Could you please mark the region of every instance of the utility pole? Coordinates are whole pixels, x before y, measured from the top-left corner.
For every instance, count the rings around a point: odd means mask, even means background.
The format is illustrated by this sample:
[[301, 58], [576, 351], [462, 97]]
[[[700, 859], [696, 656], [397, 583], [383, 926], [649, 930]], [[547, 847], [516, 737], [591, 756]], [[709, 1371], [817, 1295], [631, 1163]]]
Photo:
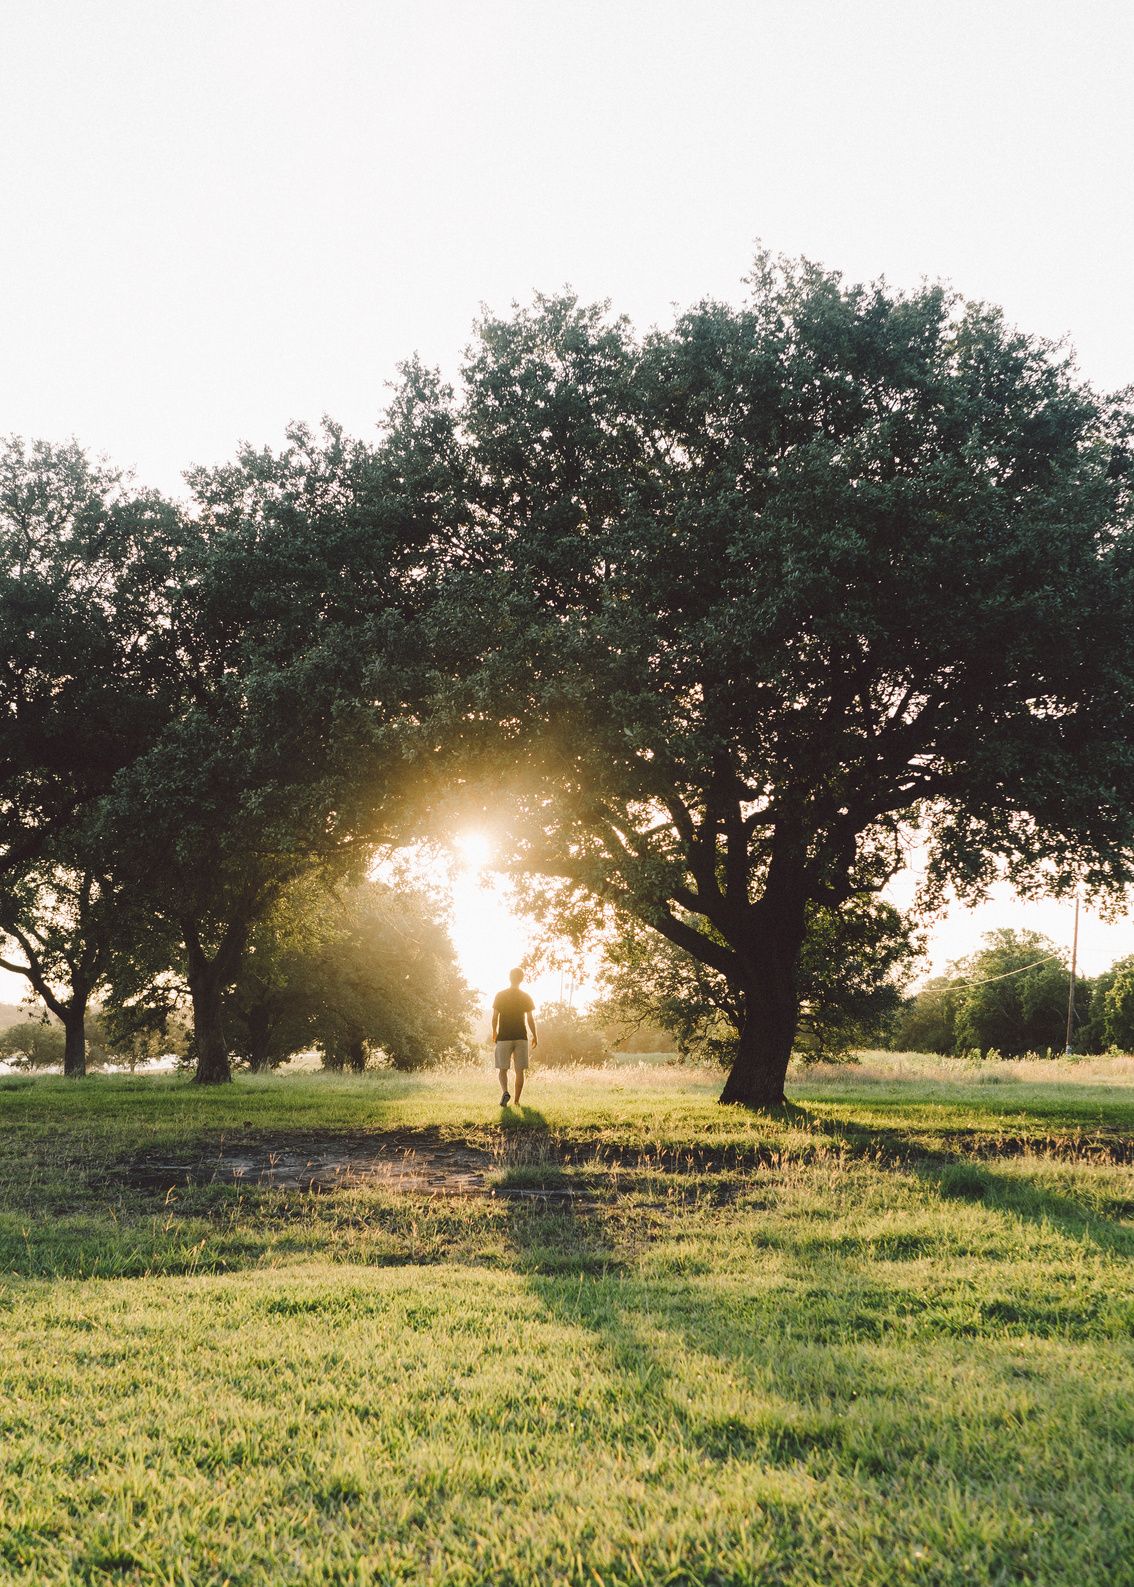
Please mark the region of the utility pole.
[[1077, 959], [1077, 945], [1079, 914], [1079, 900], [1076, 894], [1072, 958], [1070, 977], [1067, 1027], [1066, 1038], [1066, 1056], [1073, 1056], [1073, 1031], [1075, 996], [1075, 986]]

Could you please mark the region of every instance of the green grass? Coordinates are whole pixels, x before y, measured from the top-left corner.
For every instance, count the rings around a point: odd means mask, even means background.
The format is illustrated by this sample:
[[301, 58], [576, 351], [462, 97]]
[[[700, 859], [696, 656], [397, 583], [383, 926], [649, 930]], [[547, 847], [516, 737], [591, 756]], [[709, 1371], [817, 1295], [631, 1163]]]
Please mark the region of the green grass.
[[[885, 1056], [853, 1070], [796, 1073], [791, 1108], [774, 1118], [718, 1108], [716, 1077], [662, 1065], [537, 1076], [502, 1123], [491, 1075], [276, 1077], [204, 1092], [174, 1079], [4, 1082], [0, 1099], [0, 1581], [175, 1584], [375, 1583], [620, 1584], [1130, 1583], [1134, 1577], [1134, 1181], [1130, 1168], [1089, 1159], [1090, 1142], [1116, 1146], [1134, 1132], [1134, 1090], [1122, 1067], [1053, 1065], [1050, 1080], [922, 1063]], [[486, 1149], [499, 1185], [576, 1190], [575, 1205], [398, 1197], [372, 1187], [323, 1194], [214, 1185], [132, 1190], [124, 1168], [151, 1155], [206, 1155], [224, 1138], [320, 1139], [432, 1128]]]

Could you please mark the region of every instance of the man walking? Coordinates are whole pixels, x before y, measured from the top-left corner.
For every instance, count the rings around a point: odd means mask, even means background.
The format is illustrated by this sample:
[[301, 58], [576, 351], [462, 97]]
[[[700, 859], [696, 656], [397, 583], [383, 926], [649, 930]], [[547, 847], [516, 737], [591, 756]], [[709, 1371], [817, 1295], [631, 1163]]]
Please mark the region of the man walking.
[[498, 993], [493, 1003], [492, 1038], [495, 1045], [495, 1063], [502, 1090], [500, 1105], [505, 1107], [511, 1100], [508, 1089], [508, 1070], [511, 1065], [515, 1070], [515, 1102], [519, 1105], [528, 1061], [528, 1044], [525, 1020], [531, 1031], [531, 1047], [538, 1046], [534, 1016], [534, 1003], [528, 994], [519, 989], [524, 972], [518, 968], [510, 970], [510, 987]]

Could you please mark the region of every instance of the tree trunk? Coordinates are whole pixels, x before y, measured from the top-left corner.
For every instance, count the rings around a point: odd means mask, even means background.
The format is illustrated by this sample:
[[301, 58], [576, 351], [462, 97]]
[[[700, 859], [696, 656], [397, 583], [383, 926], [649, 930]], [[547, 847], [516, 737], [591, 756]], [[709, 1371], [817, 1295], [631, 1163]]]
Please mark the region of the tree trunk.
[[63, 1017], [65, 1035], [64, 1072], [65, 1077], [77, 1078], [86, 1076], [85, 998], [78, 1010], [73, 1006], [75, 999]]
[[348, 1056], [351, 1067], [356, 1073], [361, 1073], [365, 1070], [367, 1057], [364, 1044], [364, 1036], [352, 1033], [348, 1045]]
[[197, 1059], [194, 1081], [200, 1084], [226, 1083], [232, 1080], [231, 1069], [223, 1033], [221, 1005], [221, 988], [218, 978], [210, 976], [191, 980]]
[[737, 1054], [719, 1101], [756, 1108], [776, 1107], [785, 1104], [784, 1086], [798, 1021], [799, 1007], [796, 973], [805, 927], [803, 903], [775, 915], [769, 911], [743, 957], [747, 962], [743, 986], [744, 1018]]
[[200, 1084], [230, 1083], [232, 1076], [223, 1032], [221, 999], [224, 984], [221, 969], [216, 960], [210, 962], [197, 943], [187, 943], [187, 971], [193, 1007], [195, 1041], [197, 1060], [194, 1081]]
[[202, 946], [198, 922], [191, 918], [184, 919], [181, 924], [186, 951], [186, 967], [194, 1014], [194, 1037], [197, 1059], [194, 1081], [200, 1084], [230, 1083], [232, 1076], [223, 1030], [222, 993], [235, 981], [247, 940], [248, 920], [239, 916], [228, 923], [221, 944], [210, 961]]
[[797, 1017], [797, 1004], [794, 997], [789, 1005], [772, 1009], [765, 998], [757, 1013], [757, 1000], [749, 996], [746, 1001], [748, 1011], [738, 1045], [737, 1055], [719, 1100], [758, 1109], [778, 1106], [785, 1103], [784, 1083], [791, 1056]]

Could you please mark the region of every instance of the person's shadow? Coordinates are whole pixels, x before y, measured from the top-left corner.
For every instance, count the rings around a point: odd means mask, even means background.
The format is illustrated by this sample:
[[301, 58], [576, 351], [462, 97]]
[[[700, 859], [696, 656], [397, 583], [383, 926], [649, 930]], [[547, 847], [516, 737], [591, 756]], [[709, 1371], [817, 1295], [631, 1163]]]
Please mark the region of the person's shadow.
[[548, 1122], [542, 1113], [529, 1105], [512, 1103], [500, 1110], [501, 1128], [510, 1130], [549, 1129]]

